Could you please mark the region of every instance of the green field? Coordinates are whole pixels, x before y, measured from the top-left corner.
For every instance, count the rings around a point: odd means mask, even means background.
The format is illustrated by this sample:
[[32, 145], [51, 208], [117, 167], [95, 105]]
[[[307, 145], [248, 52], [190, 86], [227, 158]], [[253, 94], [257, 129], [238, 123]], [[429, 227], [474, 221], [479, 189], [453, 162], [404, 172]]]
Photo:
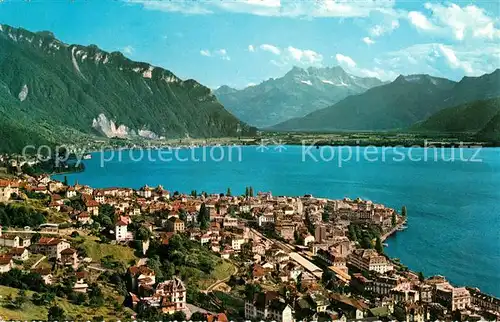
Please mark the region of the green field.
[[131, 261], [136, 261], [138, 258], [134, 254], [134, 250], [131, 248], [125, 246], [100, 243], [96, 237], [86, 236], [88, 237], [80, 237], [74, 240], [83, 240], [83, 246], [87, 252], [89, 258], [90, 256], [93, 262], [100, 263], [101, 259], [109, 255], [113, 256], [114, 259], [123, 263], [127, 268]]
[[223, 261], [216, 265], [212, 273], [206, 276], [207, 277], [202, 276], [199, 281], [198, 286], [200, 290], [204, 290], [214, 283], [218, 281], [225, 280], [230, 278], [230, 276], [234, 274], [235, 266], [231, 262], [227, 261]]

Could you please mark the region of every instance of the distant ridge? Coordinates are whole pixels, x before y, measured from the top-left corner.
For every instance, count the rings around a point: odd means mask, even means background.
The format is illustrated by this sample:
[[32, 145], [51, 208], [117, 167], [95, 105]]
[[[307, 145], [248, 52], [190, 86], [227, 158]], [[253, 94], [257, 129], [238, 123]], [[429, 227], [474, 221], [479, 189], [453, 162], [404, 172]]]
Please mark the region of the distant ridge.
[[487, 125], [500, 111], [500, 97], [492, 99], [475, 101], [456, 106], [450, 107], [439, 111], [426, 120], [413, 126], [411, 130], [433, 132], [449, 133], [478, 132], [487, 126]]
[[214, 93], [227, 109], [246, 123], [259, 127], [268, 127], [292, 118], [303, 116], [313, 111], [332, 105], [350, 95], [362, 93], [371, 88], [384, 84], [380, 79], [359, 77], [346, 73], [340, 66], [323, 68], [310, 67], [306, 69], [300, 68], [295, 66], [282, 77], [265, 81], [257, 85], [238, 90], [225, 86], [220, 87]]
[[456, 106], [469, 102], [494, 98], [500, 96], [500, 69], [493, 72], [479, 77], [465, 77], [458, 83], [442, 78], [433, 77], [428, 75], [413, 75], [405, 76], [401, 75], [391, 83], [373, 88], [361, 94], [350, 96], [331, 106], [311, 113], [303, 117], [290, 120], [272, 127], [273, 130], [286, 131], [328, 131], [337, 130], [360, 131], [372, 131], [400, 129], [405, 129], [428, 118], [437, 112], [447, 107]]

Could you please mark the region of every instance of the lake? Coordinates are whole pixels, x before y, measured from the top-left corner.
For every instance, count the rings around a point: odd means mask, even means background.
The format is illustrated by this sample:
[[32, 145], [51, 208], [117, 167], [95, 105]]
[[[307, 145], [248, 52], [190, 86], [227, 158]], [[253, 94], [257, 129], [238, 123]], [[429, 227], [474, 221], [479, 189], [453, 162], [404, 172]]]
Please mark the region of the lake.
[[[463, 149], [459, 158], [459, 149], [432, 150], [404, 148], [395, 149], [347, 147], [341, 149], [328, 147], [307, 149], [297, 146], [240, 147], [182, 149], [171, 151], [150, 150], [145, 152], [138, 150], [109, 151], [102, 153], [92, 153], [92, 160], [85, 160], [86, 172], [67, 175], [70, 183], [77, 182], [99, 188], [116, 186], [138, 188], [146, 184], [151, 186], [162, 185], [168, 190], [189, 193], [193, 190], [219, 193], [231, 188], [233, 194], [243, 194], [246, 186], [252, 186], [255, 191], [271, 191], [275, 195], [311, 195], [330, 198], [359, 197], [399, 209], [405, 204], [408, 209], [408, 229], [388, 239], [387, 255], [398, 258], [413, 270], [423, 272], [427, 276], [438, 274], [444, 275], [456, 285], [478, 286], [484, 292], [500, 296], [500, 149]], [[55, 179], [62, 180], [65, 175], [58, 175]], [[452, 153], [456, 157], [451, 161]]]

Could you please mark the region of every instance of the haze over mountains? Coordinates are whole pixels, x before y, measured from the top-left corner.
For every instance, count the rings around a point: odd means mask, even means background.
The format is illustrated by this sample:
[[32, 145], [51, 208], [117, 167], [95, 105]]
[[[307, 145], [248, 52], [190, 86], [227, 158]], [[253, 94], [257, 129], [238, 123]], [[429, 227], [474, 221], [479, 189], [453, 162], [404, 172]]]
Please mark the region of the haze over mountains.
[[[291, 119], [271, 128], [275, 130], [286, 131], [378, 131], [383, 130], [406, 129], [416, 123], [423, 121], [442, 109], [480, 100], [485, 100], [500, 97], [500, 69], [492, 73], [477, 77], [465, 77], [459, 82], [452, 81], [427, 75], [420, 75], [400, 76], [391, 83], [376, 87], [368, 90], [362, 94], [350, 96], [331, 106], [311, 113], [301, 118]], [[493, 102], [498, 105], [498, 100]]]
[[311, 67], [304, 69], [295, 66], [283, 77], [268, 80], [254, 86], [250, 86], [241, 90], [234, 89], [227, 86], [220, 87], [214, 93], [225, 107], [244, 122], [262, 128], [269, 127], [292, 118], [301, 117], [309, 113], [334, 104], [350, 95], [362, 93], [371, 88], [385, 84], [377, 78], [363, 78], [348, 74], [340, 66], [327, 68], [319, 68]]
[[183, 81], [167, 70], [145, 63], [131, 61], [118, 52], [108, 53], [95, 46], [68, 45], [58, 40], [49, 32], [33, 33], [23, 29], [0, 24], [0, 134], [6, 138], [0, 148], [11, 150], [28, 143], [53, 142], [67, 129], [83, 133], [123, 138], [201, 137], [235, 136], [246, 132], [250, 128], [225, 110], [208, 88], [193, 80]]

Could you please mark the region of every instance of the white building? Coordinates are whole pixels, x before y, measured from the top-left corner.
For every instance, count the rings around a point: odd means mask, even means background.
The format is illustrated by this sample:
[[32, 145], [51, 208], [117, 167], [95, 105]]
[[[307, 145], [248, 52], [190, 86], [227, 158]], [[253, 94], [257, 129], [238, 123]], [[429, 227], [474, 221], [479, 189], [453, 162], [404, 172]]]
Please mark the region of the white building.
[[231, 240], [231, 245], [232, 249], [236, 251], [240, 251], [241, 249], [241, 245], [245, 243], [245, 240], [242, 238], [236, 237], [232, 237]]
[[12, 194], [14, 193], [19, 194], [18, 185], [19, 184], [5, 180], [0, 180], [0, 202], [6, 202], [10, 199]]
[[118, 241], [124, 241], [128, 239], [128, 236], [127, 223], [126, 223], [122, 221], [118, 221], [115, 226], [115, 240]]
[[274, 292], [263, 293], [255, 294], [253, 301], [245, 301], [245, 318], [252, 320], [265, 320], [281, 322], [290, 322], [294, 321], [293, 315], [293, 311], [290, 305], [286, 304], [283, 300], [278, 298], [278, 294]]
[[374, 271], [382, 274], [393, 270], [393, 265], [388, 261], [386, 257], [380, 255], [373, 249], [356, 249], [348, 256], [348, 260], [350, 264], [361, 270], [368, 271]]

